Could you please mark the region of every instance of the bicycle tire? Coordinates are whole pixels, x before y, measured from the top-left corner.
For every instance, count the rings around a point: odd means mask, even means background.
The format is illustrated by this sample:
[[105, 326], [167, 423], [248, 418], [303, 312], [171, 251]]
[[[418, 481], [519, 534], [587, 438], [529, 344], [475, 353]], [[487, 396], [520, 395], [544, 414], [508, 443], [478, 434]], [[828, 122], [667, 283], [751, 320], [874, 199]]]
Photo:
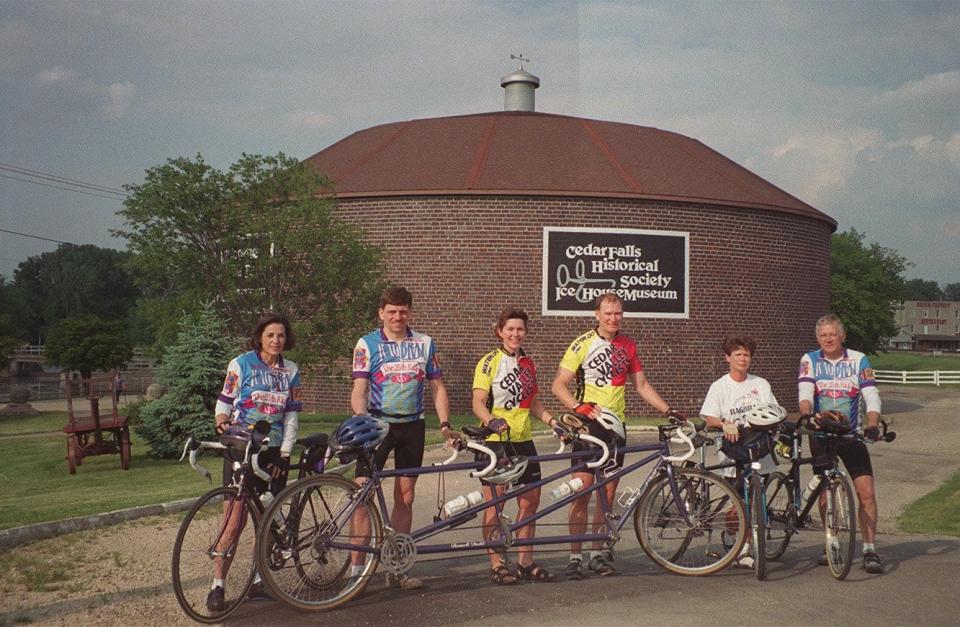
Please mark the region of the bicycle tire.
[[[238, 489], [233, 487], [222, 487], [210, 491], [200, 497], [187, 514], [178, 531], [172, 555], [172, 582], [175, 595], [183, 611], [193, 620], [202, 623], [219, 623], [233, 613], [245, 599], [255, 576], [255, 554], [254, 545], [259, 511], [248, 496], [241, 502], [237, 499]], [[229, 585], [237, 577], [227, 580], [223, 610], [215, 611], [208, 609], [206, 602], [213, 576], [214, 552], [229, 555], [228, 571], [243, 567], [243, 585], [238, 587]], [[241, 530], [226, 546], [220, 546], [227, 531], [226, 522], [235, 510], [243, 519]]]
[[777, 560], [783, 555], [787, 548], [794, 532], [795, 525], [794, 486], [786, 474], [778, 471], [771, 474], [768, 478], [766, 485], [767, 528], [765, 553], [767, 560]]
[[[378, 567], [383, 539], [382, 524], [378, 509], [369, 501], [354, 505], [359, 487], [351, 481], [331, 475], [319, 475], [292, 484], [279, 493], [264, 513], [264, 520], [271, 520], [271, 525], [262, 525], [257, 538], [257, 560], [263, 580], [277, 599], [301, 611], [316, 612], [334, 609], [350, 601], [364, 590]], [[352, 555], [351, 549], [330, 546], [334, 544], [370, 547], [375, 551], [363, 553], [363, 570], [358, 577], [349, 577]], [[370, 522], [369, 535], [357, 540], [352, 537], [351, 522], [359, 508], [363, 508]], [[280, 524], [272, 522], [285, 513], [289, 522], [283, 525], [281, 536], [290, 557], [282, 563], [275, 562], [277, 540], [272, 534]]]
[[766, 578], [766, 519], [764, 503], [764, 490], [763, 479], [757, 472], [753, 472], [750, 477], [749, 488], [750, 512], [750, 522], [752, 533], [752, 541], [751, 552], [754, 560], [753, 569], [757, 579], [761, 581]]
[[[834, 578], [841, 580], [845, 579], [849, 573], [853, 562], [856, 540], [856, 512], [852, 486], [849, 479], [844, 475], [838, 475], [832, 477], [828, 486], [825, 529], [825, 543], [830, 571]], [[835, 539], [835, 544], [831, 538]]]
[[[636, 535], [643, 549], [654, 562], [669, 572], [687, 576], [700, 576], [715, 573], [729, 565], [741, 549], [746, 537], [746, 517], [742, 501], [723, 478], [708, 472], [694, 469], [675, 469], [675, 475], [680, 504], [674, 499], [669, 478], [663, 475], [654, 480], [642, 495], [633, 520]], [[736, 540], [730, 547], [725, 547], [720, 535], [725, 529], [734, 532]]]

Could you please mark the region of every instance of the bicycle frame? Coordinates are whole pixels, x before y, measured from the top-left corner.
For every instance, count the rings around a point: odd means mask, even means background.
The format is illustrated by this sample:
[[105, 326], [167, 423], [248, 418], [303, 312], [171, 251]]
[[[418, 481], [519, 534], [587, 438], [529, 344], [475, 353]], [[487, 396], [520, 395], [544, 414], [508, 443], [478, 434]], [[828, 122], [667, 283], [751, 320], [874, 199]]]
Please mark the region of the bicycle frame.
[[[665, 459], [670, 453], [667, 441], [654, 444], [630, 445], [618, 449], [625, 454], [647, 452], [652, 454], [611, 472], [604, 472], [604, 467], [588, 468], [588, 463], [597, 457], [597, 451], [582, 451], [529, 457], [529, 461], [544, 462], [581, 459], [577, 464], [544, 477], [537, 481], [510, 489], [501, 494], [444, 519], [411, 531], [410, 536], [417, 545], [417, 554], [432, 554], [483, 549], [505, 549], [514, 546], [532, 546], [578, 542], [602, 541], [612, 544], [619, 540], [620, 533], [639, 503], [639, 497], [660, 471], [669, 477], [673, 496], [679, 504], [680, 496], [675, 479], [673, 464]], [[500, 521], [504, 503], [575, 472], [591, 472], [595, 478], [592, 486], [562, 498], [525, 518], [501, 527], [499, 539], [435, 544], [420, 544], [427, 538], [457, 527], [489, 508], [495, 507]], [[514, 532], [594, 492], [599, 491], [598, 501], [608, 523], [608, 532], [553, 536], [538, 536], [525, 539], [513, 539]], [[387, 505], [381, 482], [385, 479], [400, 476], [418, 476], [443, 472], [481, 469], [487, 462], [473, 462], [439, 466], [375, 471], [370, 479], [361, 486], [357, 495], [343, 511], [335, 514], [334, 519], [347, 522], [359, 505], [375, 495], [383, 520], [389, 520]], [[615, 515], [603, 487], [630, 474], [655, 460], [658, 460], [639, 489], [628, 500], [622, 514]], [[356, 544], [332, 543], [332, 547], [370, 553], [380, 550]]]

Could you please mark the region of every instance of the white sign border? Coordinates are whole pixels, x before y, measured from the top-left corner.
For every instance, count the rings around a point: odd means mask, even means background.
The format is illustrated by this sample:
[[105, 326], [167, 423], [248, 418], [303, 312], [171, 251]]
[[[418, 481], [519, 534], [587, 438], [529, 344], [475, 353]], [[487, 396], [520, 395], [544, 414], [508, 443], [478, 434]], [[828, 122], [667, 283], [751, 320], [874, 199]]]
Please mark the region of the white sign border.
[[594, 315], [593, 311], [567, 310], [549, 310], [546, 306], [549, 297], [548, 292], [548, 272], [549, 258], [548, 241], [549, 233], [556, 232], [606, 233], [663, 236], [682, 237], [684, 242], [684, 269], [685, 273], [684, 290], [684, 311], [680, 313], [634, 312], [624, 312], [624, 317], [633, 318], [649, 318], [690, 319], [690, 302], [689, 298], [690, 284], [690, 233], [681, 231], [669, 231], [638, 229], [615, 228], [579, 227], [560, 227], [544, 226], [542, 238], [541, 315], [545, 317], [550, 316], [573, 316], [586, 317]]

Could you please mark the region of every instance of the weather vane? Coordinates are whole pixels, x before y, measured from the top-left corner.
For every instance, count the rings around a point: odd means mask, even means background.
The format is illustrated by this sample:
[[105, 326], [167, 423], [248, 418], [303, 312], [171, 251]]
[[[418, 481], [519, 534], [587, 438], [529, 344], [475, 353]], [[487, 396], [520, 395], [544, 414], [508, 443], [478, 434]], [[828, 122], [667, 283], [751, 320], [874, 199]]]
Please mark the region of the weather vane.
[[520, 62], [520, 70], [523, 70], [523, 63], [526, 62], [530, 62], [530, 58], [524, 58], [521, 53], [518, 55], [511, 54], [510, 56], [511, 60], [519, 60]]

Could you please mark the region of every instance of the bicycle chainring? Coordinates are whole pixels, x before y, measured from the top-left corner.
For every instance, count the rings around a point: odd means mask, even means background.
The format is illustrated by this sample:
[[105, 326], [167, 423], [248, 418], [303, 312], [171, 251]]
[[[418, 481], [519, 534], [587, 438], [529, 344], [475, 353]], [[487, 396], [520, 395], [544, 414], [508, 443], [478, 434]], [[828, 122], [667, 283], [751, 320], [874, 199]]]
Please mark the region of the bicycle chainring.
[[394, 532], [386, 537], [381, 550], [381, 564], [387, 572], [396, 575], [404, 574], [412, 567], [416, 560], [417, 554], [416, 544], [410, 535]]

